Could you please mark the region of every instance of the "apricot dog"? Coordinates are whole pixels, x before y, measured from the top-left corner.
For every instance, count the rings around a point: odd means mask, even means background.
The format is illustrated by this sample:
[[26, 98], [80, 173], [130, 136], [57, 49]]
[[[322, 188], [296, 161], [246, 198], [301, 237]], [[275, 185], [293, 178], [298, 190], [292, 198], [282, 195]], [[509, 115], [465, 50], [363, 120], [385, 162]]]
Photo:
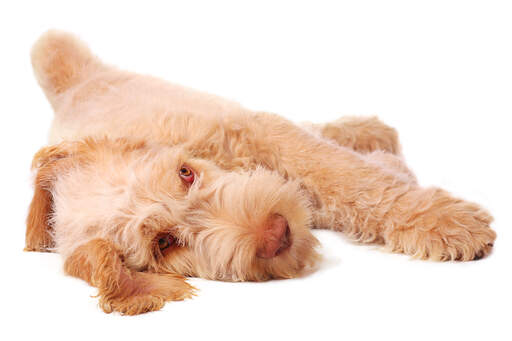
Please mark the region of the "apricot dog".
[[496, 236], [489, 226], [493, 218], [478, 205], [454, 197], [439, 188], [421, 188], [402, 160], [396, 132], [375, 118], [347, 118], [324, 125], [299, 126], [277, 115], [251, 111], [229, 101], [149, 77], [122, 71], [101, 62], [77, 39], [66, 33], [51, 31], [41, 37], [32, 50], [32, 61], [36, 76], [55, 112], [49, 144], [34, 156], [35, 190], [27, 221], [26, 251], [58, 251], [65, 259], [65, 271], [99, 288], [100, 305], [105, 312], [117, 311], [124, 314], [136, 314], [159, 309], [166, 301], [188, 299], [195, 291], [184, 278], [190, 276], [230, 281], [261, 281], [273, 278], [291, 278], [313, 268], [319, 259], [316, 240], [309, 228], [325, 228], [343, 232], [358, 241], [380, 243], [389, 249], [423, 259], [444, 260], [473, 260], [489, 254]]

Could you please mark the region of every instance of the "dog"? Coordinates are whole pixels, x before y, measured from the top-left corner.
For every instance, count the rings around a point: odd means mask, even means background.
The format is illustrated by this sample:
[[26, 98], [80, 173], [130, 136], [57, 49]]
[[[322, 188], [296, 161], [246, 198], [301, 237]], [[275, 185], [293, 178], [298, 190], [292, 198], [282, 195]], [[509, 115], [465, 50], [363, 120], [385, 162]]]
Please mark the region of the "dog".
[[490, 227], [492, 216], [479, 205], [459, 199], [438, 188], [422, 188], [404, 162], [396, 131], [375, 118], [346, 117], [332, 123], [297, 125], [275, 114], [251, 111], [233, 102], [146, 76], [123, 71], [107, 65], [94, 56], [85, 44], [70, 34], [58, 31], [48, 31], [36, 42], [32, 50], [32, 62], [36, 77], [55, 112], [48, 145], [36, 153], [32, 166], [34, 173], [34, 194], [28, 213], [25, 251], [58, 252], [64, 257], [64, 271], [98, 288], [99, 304], [104, 311], [132, 315], [160, 309], [167, 301], [187, 299], [195, 294], [195, 289], [187, 283], [186, 276], [226, 281], [261, 281], [277, 278], [293, 278], [315, 269], [321, 258], [317, 250], [318, 243], [310, 228], [332, 229], [364, 243], [377, 243], [394, 252], [404, 253], [420, 259], [468, 261], [486, 256], [492, 249], [496, 234]]

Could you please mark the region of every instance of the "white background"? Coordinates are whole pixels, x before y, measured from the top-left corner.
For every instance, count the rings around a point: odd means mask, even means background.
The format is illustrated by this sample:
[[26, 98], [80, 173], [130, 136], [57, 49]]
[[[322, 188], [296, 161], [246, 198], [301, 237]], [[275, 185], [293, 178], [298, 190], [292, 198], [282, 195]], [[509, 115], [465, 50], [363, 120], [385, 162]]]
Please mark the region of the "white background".
[[[139, 2], [137, 6], [128, 1], [121, 3], [102, 1], [48, 1], [4, 2], [0, 5], [0, 89], [2, 164], [2, 233], [1, 263], [2, 327], [0, 333], [2, 340], [49, 339], [105, 340], [109, 339], [172, 340], [182, 339], [327, 340], [510, 340], [511, 274], [512, 251], [510, 195], [512, 188], [510, 159], [512, 102], [512, 13], [509, 1], [339, 1], [335, 3], [263, 2]], [[494, 253], [485, 260], [466, 263], [444, 263], [413, 261], [402, 255], [386, 254], [374, 246], [357, 246], [336, 233], [325, 231], [315, 233], [322, 242], [325, 261], [316, 273], [301, 279], [255, 283], [225, 283], [193, 279], [189, 281], [201, 290], [195, 299], [166, 305], [162, 311], [133, 317], [102, 313], [97, 307], [96, 290], [81, 281], [63, 275], [61, 258], [54, 254], [23, 253], [25, 216], [31, 197], [29, 166], [33, 153], [44, 144], [53, 112], [33, 78], [29, 58], [30, 46], [48, 28], [59, 28], [79, 34], [103, 60], [130, 70], [148, 73], [239, 101], [250, 108], [276, 112], [294, 120], [327, 121], [346, 114], [377, 115], [399, 131], [407, 161], [424, 185], [438, 185], [487, 207], [495, 217], [493, 228], [499, 233]]]

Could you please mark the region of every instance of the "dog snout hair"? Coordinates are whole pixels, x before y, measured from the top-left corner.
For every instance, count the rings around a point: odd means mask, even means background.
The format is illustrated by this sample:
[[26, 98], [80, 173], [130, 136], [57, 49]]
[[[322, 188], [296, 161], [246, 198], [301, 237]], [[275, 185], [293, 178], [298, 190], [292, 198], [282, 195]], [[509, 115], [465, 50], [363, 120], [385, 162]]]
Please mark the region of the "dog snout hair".
[[190, 206], [185, 218], [185, 223], [178, 228], [179, 238], [184, 241], [193, 252], [180, 252], [179, 257], [190, 257], [190, 259], [177, 261], [172, 255], [164, 260], [172, 270], [181, 273], [213, 279], [235, 281], [288, 277], [301, 271], [306, 265], [300, 258], [305, 253], [313, 253], [317, 242], [309, 230], [311, 222], [311, 212], [308, 198], [296, 181], [287, 180], [276, 173], [262, 168], [258, 168], [253, 171], [243, 172], [214, 171], [224, 173], [202, 178], [200, 184], [191, 188], [187, 200]]

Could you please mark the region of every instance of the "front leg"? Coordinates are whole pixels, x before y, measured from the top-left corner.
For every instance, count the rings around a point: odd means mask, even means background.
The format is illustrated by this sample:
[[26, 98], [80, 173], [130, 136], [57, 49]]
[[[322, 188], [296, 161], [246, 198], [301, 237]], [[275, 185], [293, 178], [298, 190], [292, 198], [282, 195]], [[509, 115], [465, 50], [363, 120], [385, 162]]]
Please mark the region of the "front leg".
[[380, 121], [377, 117], [363, 117], [347, 116], [334, 121], [323, 124], [303, 124], [304, 128], [324, 138], [334, 142], [341, 146], [347, 147], [361, 153], [369, 153], [375, 151], [383, 151], [394, 154], [400, 154], [401, 148], [396, 130]]
[[488, 212], [476, 204], [459, 199], [440, 189], [434, 188], [425, 189], [421, 188], [414, 188], [397, 198], [387, 214], [382, 234], [387, 247], [392, 251], [405, 253], [421, 259], [450, 260], [461, 260], [465, 261], [482, 258], [491, 251], [496, 234], [489, 226], [493, 219]]
[[189, 298], [193, 295], [194, 288], [186, 282], [183, 277], [175, 274], [160, 274], [132, 271], [125, 266], [121, 254], [111, 242], [101, 239], [95, 239], [79, 247], [66, 259], [64, 268], [67, 274], [83, 279], [91, 285], [98, 288], [99, 303], [101, 308], [108, 313], [115, 311], [128, 315], [133, 315], [158, 310], [168, 301]]
[[421, 188], [416, 182], [413, 176], [406, 176], [392, 167], [385, 167], [364, 155], [326, 143], [276, 116], [275, 115], [258, 115], [258, 120], [266, 126], [267, 140], [279, 147], [283, 163], [288, 173], [300, 177], [316, 199], [318, 205], [315, 222], [318, 227], [329, 228], [342, 231], [361, 241], [370, 242], [382, 242], [391, 250], [408, 254], [419, 258], [441, 260], [470, 260], [484, 256], [490, 251], [496, 236], [495, 232], [489, 228], [492, 218], [487, 212], [477, 205], [454, 197], [442, 190], [434, 188], [430, 189]]

